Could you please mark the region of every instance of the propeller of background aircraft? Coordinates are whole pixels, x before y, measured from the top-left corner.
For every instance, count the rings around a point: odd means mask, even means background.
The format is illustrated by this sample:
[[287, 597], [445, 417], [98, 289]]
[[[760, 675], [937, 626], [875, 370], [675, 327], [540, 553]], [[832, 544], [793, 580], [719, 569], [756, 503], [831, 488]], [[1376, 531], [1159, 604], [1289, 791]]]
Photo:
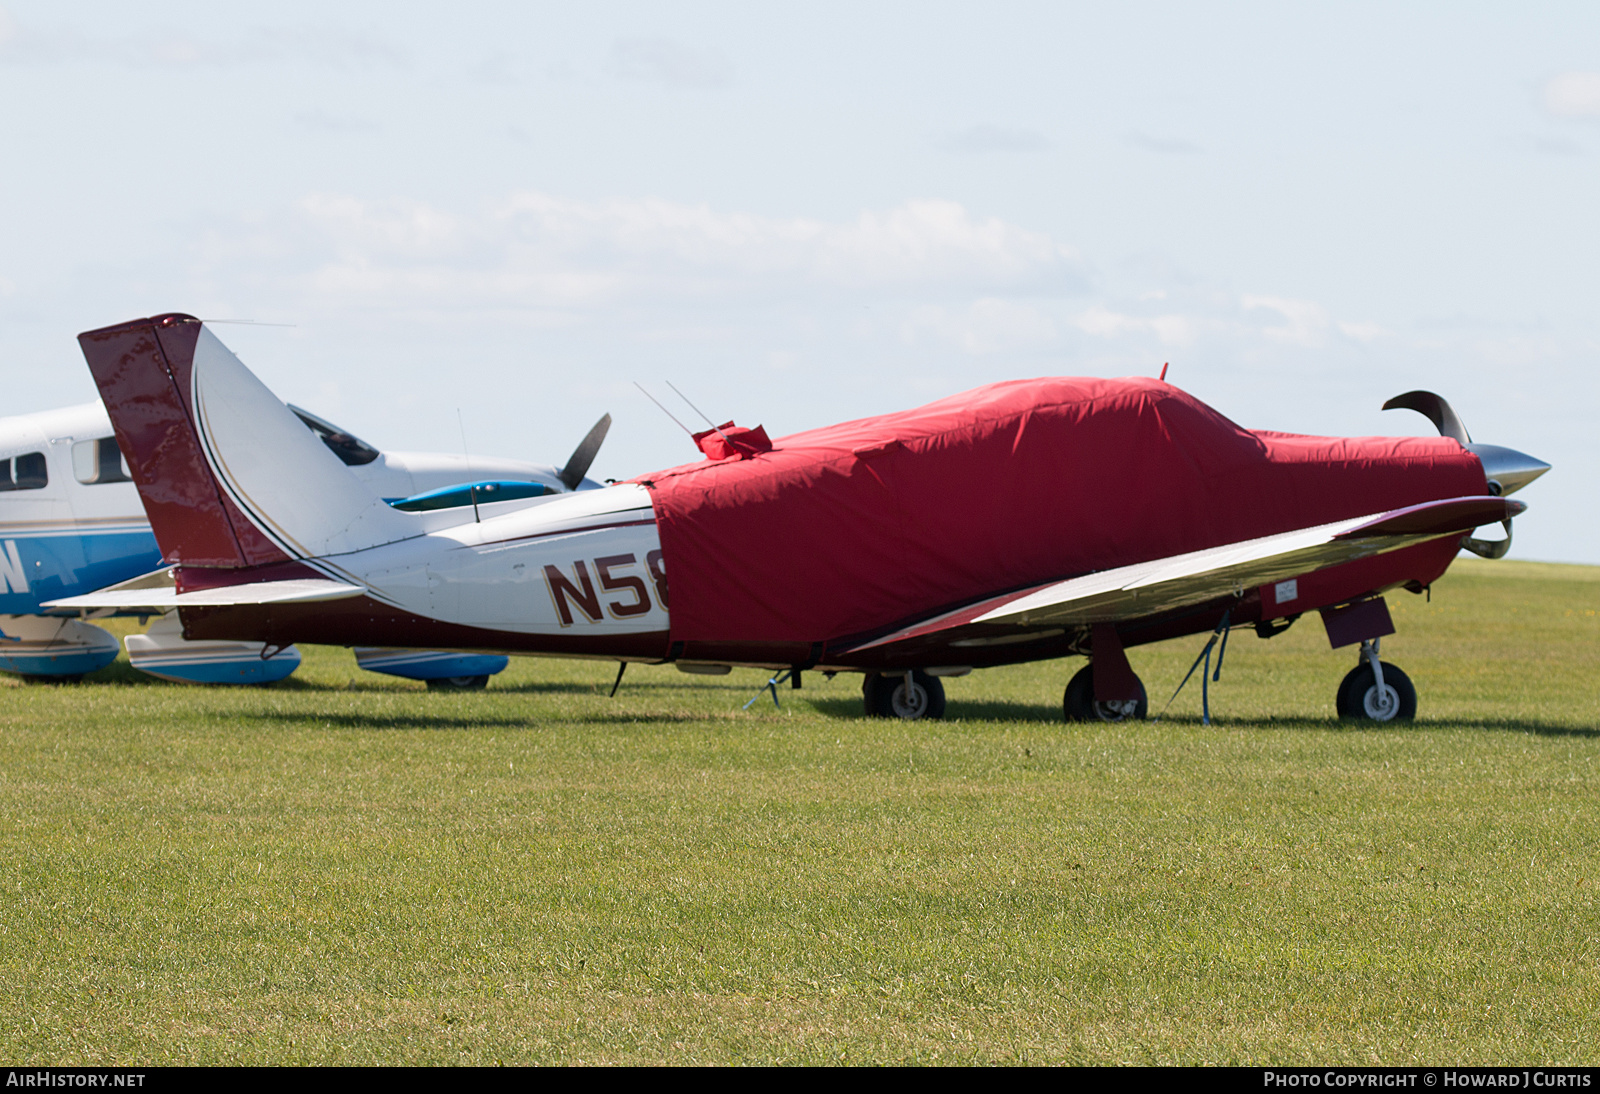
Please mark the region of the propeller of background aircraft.
[[575, 490], [585, 477], [607, 434], [611, 424], [611, 417], [608, 412], [595, 424], [578, 446], [563, 468], [558, 473], [558, 479], [571, 490]]

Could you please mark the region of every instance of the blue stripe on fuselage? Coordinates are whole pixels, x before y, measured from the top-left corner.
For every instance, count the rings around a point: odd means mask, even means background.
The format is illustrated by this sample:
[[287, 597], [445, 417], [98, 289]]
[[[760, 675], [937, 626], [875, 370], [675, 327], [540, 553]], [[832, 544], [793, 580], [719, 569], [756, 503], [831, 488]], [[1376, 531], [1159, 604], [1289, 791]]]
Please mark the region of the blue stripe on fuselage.
[[[15, 615], [38, 614], [42, 602], [70, 596], [83, 595], [155, 570], [162, 562], [154, 535], [149, 530], [55, 535], [10, 535], [0, 526], [0, 551], [6, 556], [0, 566], [0, 614]], [[14, 557], [19, 564], [27, 591], [18, 590], [11, 563]]]

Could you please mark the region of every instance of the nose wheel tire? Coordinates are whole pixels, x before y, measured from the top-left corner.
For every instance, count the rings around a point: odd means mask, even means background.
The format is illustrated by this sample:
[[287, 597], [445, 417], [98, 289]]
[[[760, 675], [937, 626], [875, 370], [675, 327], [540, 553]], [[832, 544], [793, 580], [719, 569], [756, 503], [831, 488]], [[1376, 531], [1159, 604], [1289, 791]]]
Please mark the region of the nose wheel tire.
[[865, 712], [870, 717], [898, 718], [903, 720], [938, 719], [943, 717], [945, 709], [945, 697], [942, 681], [919, 670], [912, 673], [908, 690], [905, 674], [868, 674], [863, 681], [863, 696]]
[[1138, 681], [1138, 698], [1134, 700], [1117, 700], [1097, 701], [1094, 695], [1092, 666], [1086, 666], [1073, 676], [1065, 691], [1063, 705], [1066, 720], [1070, 722], [1120, 722], [1128, 720], [1142, 720], [1147, 717], [1148, 707], [1147, 695], [1142, 681]]
[[489, 679], [488, 675], [445, 677], [426, 680], [426, 685], [429, 690], [454, 692], [482, 690], [486, 688]]
[[1336, 711], [1341, 719], [1378, 722], [1409, 721], [1415, 718], [1417, 700], [1415, 688], [1405, 673], [1387, 662], [1381, 662], [1383, 687], [1380, 693], [1372, 667], [1364, 662], [1348, 673], [1340, 684], [1336, 697]]

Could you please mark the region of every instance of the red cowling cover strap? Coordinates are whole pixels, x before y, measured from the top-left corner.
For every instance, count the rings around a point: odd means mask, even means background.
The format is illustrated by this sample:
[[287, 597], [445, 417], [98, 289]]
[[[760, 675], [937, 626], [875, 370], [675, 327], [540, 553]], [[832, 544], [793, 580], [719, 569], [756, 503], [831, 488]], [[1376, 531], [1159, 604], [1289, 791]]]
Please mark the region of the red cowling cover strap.
[[1054, 378], [991, 385], [908, 411], [778, 438], [769, 451], [695, 463], [639, 479], [652, 487], [670, 587], [673, 640], [817, 642], [867, 632], [1003, 591], [1437, 499], [1487, 493], [1481, 466], [1457, 442], [1443, 438], [1320, 438], [1244, 430], [1186, 393], [1159, 381]]

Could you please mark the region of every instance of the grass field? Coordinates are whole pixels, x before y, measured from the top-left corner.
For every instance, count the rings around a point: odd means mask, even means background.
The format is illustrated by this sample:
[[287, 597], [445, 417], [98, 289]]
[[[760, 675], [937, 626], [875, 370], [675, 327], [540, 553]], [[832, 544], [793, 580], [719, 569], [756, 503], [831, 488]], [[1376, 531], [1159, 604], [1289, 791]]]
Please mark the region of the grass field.
[[[358, 672], [348, 650], [312, 648], [294, 679], [265, 689], [198, 689], [145, 681], [119, 662], [81, 686], [0, 685], [0, 1060], [14, 1064], [657, 1062], [1591, 1063], [1600, 1059], [1600, 568], [1461, 561], [1431, 597], [1390, 597], [1399, 631], [1383, 652], [1417, 683], [1420, 715], [1413, 725], [1370, 729], [1333, 721], [1333, 690], [1355, 657], [1330, 650], [1315, 618], [1268, 642], [1237, 633], [1211, 702], [1216, 725], [1200, 726], [1198, 680], [1156, 724], [1063, 725], [1060, 693], [1076, 662], [993, 670], [950, 681], [946, 722], [901, 724], [861, 718], [858, 677], [807, 676], [807, 688], [739, 710], [762, 681], [754, 671], [713, 679], [636, 666], [611, 700], [612, 664], [521, 660], [481, 694], [445, 695]], [[1192, 640], [1130, 652], [1159, 710], [1201, 645]]]

